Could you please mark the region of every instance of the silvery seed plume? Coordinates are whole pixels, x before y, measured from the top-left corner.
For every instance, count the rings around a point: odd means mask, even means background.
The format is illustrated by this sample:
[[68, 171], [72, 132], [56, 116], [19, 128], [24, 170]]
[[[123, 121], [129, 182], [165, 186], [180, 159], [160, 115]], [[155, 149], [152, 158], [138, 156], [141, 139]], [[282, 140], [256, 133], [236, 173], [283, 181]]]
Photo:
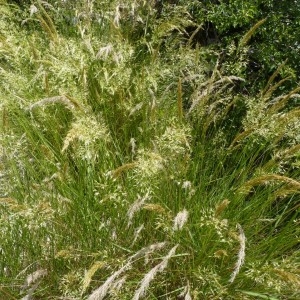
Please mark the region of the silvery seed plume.
[[158, 242], [160, 243], [153, 244], [149, 246], [143, 248], [137, 252], [129, 258], [129, 262], [131, 262], [143, 256], [145, 256], [149, 255], [149, 254], [154, 252], [154, 251], [162, 249], [166, 244], [165, 242]]
[[180, 299], [188, 300], [192, 300], [192, 298], [190, 294], [190, 287], [188, 282], [187, 287], [186, 285], [184, 289], [179, 295]]
[[155, 277], [157, 274], [162, 272], [167, 266], [169, 260], [175, 253], [178, 246], [178, 244], [172, 248], [169, 252], [168, 255], [163, 258], [162, 262], [157, 265], [148, 272], [144, 277], [140, 284], [140, 286], [138, 290], [137, 289], [134, 295], [133, 300], [138, 300], [144, 296], [151, 282]]
[[40, 283], [42, 278], [46, 276], [48, 273], [46, 269], [40, 269], [28, 275], [25, 280], [24, 284], [22, 287], [21, 292], [25, 292], [23, 291], [27, 290], [27, 295], [22, 298], [21, 300], [31, 300], [32, 298], [33, 292], [36, 290]]
[[118, 293], [126, 281], [127, 277], [125, 276], [122, 277], [114, 282], [111, 288], [115, 293]]
[[177, 231], [182, 229], [185, 223], [187, 222], [188, 218], [188, 214], [189, 214], [187, 210], [185, 209], [184, 209], [178, 213], [174, 219], [173, 230], [173, 231]]
[[229, 282], [232, 283], [235, 279], [240, 270], [240, 269], [244, 262], [245, 256], [245, 244], [246, 238], [243, 230], [240, 224], [237, 224], [237, 229], [238, 227], [239, 231], [240, 249], [238, 255], [238, 259], [235, 265], [234, 270], [230, 277]]
[[115, 281], [120, 275], [131, 267], [131, 262], [129, 262], [126, 264], [120, 269], [113, 274], [107, 279], [103, 285], [102, 285], [91, 294], [88, 298], [88, 300], [102, 300], [109, 292], [114, 285], [115, 283]]
[[140, 233], [144, 228], [144, 224], [140, 225], [137, 229], [136, 227], [134, 234], [134, 239], [131, 245], [132, 246], [134, 245], [138, 238]]
[[106, 296], [115, 285], [118, 282], [117, 279], [120, 275], [129, 269], [130, 269], [134, 260], [143, 256], [150, 252], [160, 249], [164, 247], [165, 243], [156, 243], [158, 244], [153, 244], [147, 247], [143, 248], [129, 258], [126, 264], [120, 269], [113, 274], [97, 289], [88, 297], [88, 300], [101, 300], [105, 298]]
[[40, 269], [28, 275], [25, 280], [24, 285], [22, 287], [22, 291], [23, 291], [29, 288], [34, 284], [40, 279], [48, 274], [47, 270], [45, 269]]
[[138, 198], [131, 206], [127, 212], [128, 219], [129, 219], [128, 223], [128, 227], [132, 224], [132, 220], [134, 216], [135, 213], [140, 210], [146, 201], [150, 199], [149, 190], [144, 197], [138, 196]]

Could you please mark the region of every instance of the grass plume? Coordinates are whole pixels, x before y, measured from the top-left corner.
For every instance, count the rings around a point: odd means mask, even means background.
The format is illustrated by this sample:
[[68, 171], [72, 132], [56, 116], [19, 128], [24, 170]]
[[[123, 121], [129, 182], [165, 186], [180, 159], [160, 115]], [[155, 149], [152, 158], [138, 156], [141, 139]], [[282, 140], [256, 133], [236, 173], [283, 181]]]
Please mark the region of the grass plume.
[[133, 300], [138, 300], [145, 296], [147, 290], [150, 284], [154, 279], [157, 274], [163, 272], [166, 267], [167, 267], [169, 259], [174, 255], [178, 246], [179, 245], [175, 245], [169, 252], [162, 260], [162, 261], [148, 272], [144, 277], [140, 283], [140, 287], [136, 290], [134, 296], [133, 295]]
[[245, 256], [245, 246], [246, 238], [243, 230], [240, 224], [237, 224], [237, 227], [239, 231], [239, 236], [240, 248], [238, 254], [238, 258], [234, 267], [234, 269], [230, 277], [229, 282], [232, 283], [233, 283], [240, 270], [242, 265], [244, 264]]

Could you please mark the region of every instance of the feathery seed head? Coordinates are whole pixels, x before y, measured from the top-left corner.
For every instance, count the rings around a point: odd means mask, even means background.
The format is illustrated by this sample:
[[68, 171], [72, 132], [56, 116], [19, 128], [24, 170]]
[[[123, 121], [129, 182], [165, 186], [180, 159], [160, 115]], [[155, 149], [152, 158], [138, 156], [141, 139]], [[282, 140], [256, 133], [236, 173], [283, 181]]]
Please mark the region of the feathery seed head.
[[133, 300], [138, 300], [144, 296], [150, 284], [153, 280], [157, 274], [163, 272], [164, 270], [167, 266], [169, 260], [175, 253], [178, 246], [179, 245], [175, 245], [163, 259], [160, 263], [153, 268], [145, 275], [143, 279], [140, 283], [140, 287], [136, 290], [134, 295]]
[[97, 119], [90, 116], [88, 117], [82, 117], [77, 120], [72, 124], [70, 129], [65, 138], [62, 150], [63, 153], [72, 146], [75, 147], [74, 155], [87, 160], [94, 161], [98, 154], [99, 148], [99, 144], [103, 144], [107, 143], [110, 139], [109, 132], [103, 121], [95, 120]]
[[173, 229], [173, 231], [177, 231], [182, 229], [185, 223], [187, 222], [189, 213], [188, 212], [186, 209], [181, 210], [176, 216], [174, 220]]
[[132, 223], [132, 220], [136, 212], [138, 212], [143, 206], [145, 202], [151, 199], [150, 193], [148, 190], [147, 193], [142, 197], [139, 195], [138, 194], [138, 199], [132, 204], [127, 212], [128, 220], [128, 225], [129, 227]]
[[239, 235], [240, 247], [238, 255], [238, 258], [233, 271], [230, 277], [229, 282], [232, 283], [235, 279], [240, 270], [240, 269], [244, 262], [245, 256], [245, 246], [246, 238], [243, 230], [240, 224], [237, 224], [237, 227], [239, 231]]

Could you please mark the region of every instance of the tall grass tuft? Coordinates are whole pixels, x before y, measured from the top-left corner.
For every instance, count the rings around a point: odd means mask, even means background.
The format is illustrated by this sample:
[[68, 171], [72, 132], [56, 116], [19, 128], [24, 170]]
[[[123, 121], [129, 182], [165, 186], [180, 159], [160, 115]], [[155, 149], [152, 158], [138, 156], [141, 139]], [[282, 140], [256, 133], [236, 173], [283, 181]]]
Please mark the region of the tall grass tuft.
[[[278, 62], [278, 68], [258, 93], [255, 88], [240, 92], [238, 85], [252, 85], [240, 76], [248, 58], [247, 42], [265, 20], [260, 21], [246, 33], [237, 46], [233, 45], [227, 62], [211, 47], [201, 47], [191, 42], [203, 24], [192, 18], [188, 7], [181, 0], [175, 5], [165, 0], [161, 8], [157, 1], [34, 1], [23, 10], [5, 1], [0, 7], [0, 293], [1, 299], [139, 299], [299, 299], [299, 214], [300, 158], [299, 86], [283, 95], [281, 88], [289, 79], [280, 77], [285, 63]], [[197, 28], [190, 37], [189, 28]]]

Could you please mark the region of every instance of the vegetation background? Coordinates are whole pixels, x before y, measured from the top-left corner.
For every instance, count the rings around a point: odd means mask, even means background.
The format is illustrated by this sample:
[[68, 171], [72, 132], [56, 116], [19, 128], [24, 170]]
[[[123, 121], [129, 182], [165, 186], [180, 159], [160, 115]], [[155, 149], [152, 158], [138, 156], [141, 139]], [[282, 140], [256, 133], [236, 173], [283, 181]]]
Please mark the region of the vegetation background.
[[300, 261], [299, 250], [300, 138], [299, 79], [300, 1], [251, 0], [189, 1], [98, 0], [62, 1], [16, 1], [0, 0], [0, 253], [0, 299], [186, 299], [300, 299]]

